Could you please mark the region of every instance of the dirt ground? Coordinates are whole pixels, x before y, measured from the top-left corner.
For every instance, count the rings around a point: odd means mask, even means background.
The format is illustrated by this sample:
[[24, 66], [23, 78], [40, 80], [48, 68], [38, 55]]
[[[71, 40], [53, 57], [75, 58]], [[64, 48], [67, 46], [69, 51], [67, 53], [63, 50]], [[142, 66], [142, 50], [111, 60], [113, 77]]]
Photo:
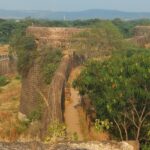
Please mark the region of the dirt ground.
[[[67, 132], [69, 136], [77, 136], [77, 139], [81, 141], [82, 139], [83, 141], [83, 136], [80, 125], [80, 120], [77, 106], [80, 105], [81, 98], [78, 92], [78, 91], [71, 87], [70, 90], [71, 93], [70, 100], [66, 101], [65, 106], [65, 112], [64, 117], [65, 115], [65, 121], [67, 128]], [[68, 83], [69, 84], [71, 85], [74, 80], [80, 73], [81, 68], [79, 66], [78, 68], [74, 69], [71, 73]]]
[[73, 69], [71, 73], [69, 78], [68, 83], [70, 86], [70, 97], [69, 101], [67, 97], [67, 99], [65, 102], [65, 114], [64, 112], [65, 121], [67, 128], [67, 132], [69, 136], [73, 136], [76, 134], [78, 138], [79, 141], [86, 141], [93, 140], [104, 141], [109, 140], [109, 134], [105, 132], [97, 133], [94, 127], [90, 126], [90, 129], [88, 123], [89, 123], [87, 119], [86, 114], [83, 109], [81, 105], [81, 98], [78, 91], [72, 87], [72, 83], [75, 79], [75, 78], [79, 76], [80, 73], [83, 68], [84, 67], [78, 67], [74, 69]]

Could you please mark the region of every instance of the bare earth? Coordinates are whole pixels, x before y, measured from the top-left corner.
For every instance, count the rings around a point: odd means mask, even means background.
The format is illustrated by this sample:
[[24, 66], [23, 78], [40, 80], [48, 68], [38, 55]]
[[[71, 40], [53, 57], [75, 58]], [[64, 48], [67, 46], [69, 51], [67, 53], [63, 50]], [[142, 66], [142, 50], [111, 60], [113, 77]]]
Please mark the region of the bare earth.
[[[80, 121], [79, 114], [77, 108], [77, 107], [80, 103], [81, 98], [78, 92], [78, 91], [73, 88], [71, 88], [71, 98], [69, 102], [66, 102], [65, 107], [65, 112], [64, 117], [65, 115], [65, 121], [67, 128], [67, 132], [69, 136], [72, 136], [73, 134], [77, 134], [78, 140], [81, 141], [83, 140], [83, 135], [81, 131], [80, 125]], [[80, 67], [76, 68], [71, 72], [71, 74], [69, 80], [69, 81], [71, 85], [73, 81], [79, 74], [81, 69], [80, 68]]]

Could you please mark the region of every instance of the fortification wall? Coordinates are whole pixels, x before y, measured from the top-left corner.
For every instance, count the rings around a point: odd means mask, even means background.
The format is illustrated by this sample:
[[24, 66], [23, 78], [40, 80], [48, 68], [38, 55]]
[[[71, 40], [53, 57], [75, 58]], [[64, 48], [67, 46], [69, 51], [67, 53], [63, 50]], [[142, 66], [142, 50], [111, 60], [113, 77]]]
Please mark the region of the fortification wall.
[[136, 26], [134, 29], [134, 37], [130, 39], [127, 39], [130, 41], [141, 47], [144, 47], [145, 48], [148, 43], [149, 45], [150, 41], [150, 26]]
[[9, 73], [10, 72], [9, 59], [8, 55], [0, 55], [0, 75], [4, 75]]
[[150, 26], [136, 26], [134, 29], [134, 35], [137, 36], [146, 36], [150, 35]]
[[0, 75], [5, 75], [11, 73], [15, 73], [17, 71], [16, 62], [14, 58], [10, 59], [8, 49], [9, 49], [9, 45], [0, 45]]
[[[42, 116], [42, 130], [43, 134], [44, 132], [47, 128], [48, 124], [52, 121], [57, 120], [61, 122], [63, 121], [63, 104], [65, 89], [65, 85], [69, 75], [72, 67], [79, 64], [81, 59], [84, 59], [79, 57], [74, 54], [68, 53], [64, 55], [59, 66], [56, 71], [53, 77], [50, 85], [46, 85], [42, 77], [40, 59], [42, 52], [40, 49], [42, 45], [39, 45], [39, 54], [40, 54], [33, 64], [26, 76], [22, 79], [22, 88], [21, 93], [20, 108], [19, 119], [23, 120], [28, 118], [25, 117], [30, 115], [34, 110], [38, 110], [38, 109], [42, 101], [42, 106], [44, 109]], [[63, 42], [63, 46], [68, 44], [69, 37], [73, 34], [77, 33], [81, 30], [80, 29], [70, 28], [53, 28], [29, 27], [27, 30], [27, 34], [30, 34], [34, 36], [39, 43], [38, 44], [41, 42], [41, 38], [43, 38], [47, 39], [46, 44], [49, 45], [49, 44], [55, 47], [59, 47]], [[66, 46], [62, 47], [61, 46], [62, 50], [66, 50]], [[62, 43], [60, 44], [57, 43]]]
[[54, 27], [56, 28], [52, 27], [28, 27], [27, 30], [27, 34], [32, 35], [35, 37], [39, 47], [46, 46], [44, 45], [52, 46], [56, 48], [60, 47], [64, 49], [70, 48], [69, 47], [70, 42], [69, 41], [70, 37], [77, 33], [81, 32], [84, 29], [74, 28], [68, 28]]
[[42, 77], [40, 73], [40, 64], [36, 63], [36, 60], [33, 65], [30, 69], [28, 73], [24, 78], [23, 76], [22, 83], [21, 95], [20, 106], [20, 113], [28, 116], [36, 109], [38, 108], [39, 104], [38, 102], [40, 97], [37, 91], [38, 91], [39, 88], [42, 87]]

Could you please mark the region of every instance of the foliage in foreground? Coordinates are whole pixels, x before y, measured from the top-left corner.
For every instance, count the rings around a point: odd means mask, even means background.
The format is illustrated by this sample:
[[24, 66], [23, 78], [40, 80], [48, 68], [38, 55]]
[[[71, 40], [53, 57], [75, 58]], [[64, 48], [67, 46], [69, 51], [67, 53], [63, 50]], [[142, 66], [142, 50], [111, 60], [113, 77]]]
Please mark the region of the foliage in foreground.
[[47, 142], [55, 142], [60, 138], [65, 138], [66, 134], [66, 126], [62, 123], [57, 122], [59, 121], [54, 121], [54, 122], [49, 124], [47, 136], [45, 140]]
[[97, 117], [101, 120], [105, 120], [107, 119], [111, 122], [113, 122], [113, 126], [109, 129], [112, 135], [122, 140], [138, 140], [146, 142], [150, 141], [150, 79], [150, 50], [132, 50], [130, 51], [125, 51], [120, 54], [115, 54], [109, 59], [103, 62], [95, 61], [91, 61], [85, 65], [86, 67], [78, 78], [74, 83], [74, 86], [79, 89], [79, 90], [82, 95], [87, 94], [92, 101], [97, 113]]

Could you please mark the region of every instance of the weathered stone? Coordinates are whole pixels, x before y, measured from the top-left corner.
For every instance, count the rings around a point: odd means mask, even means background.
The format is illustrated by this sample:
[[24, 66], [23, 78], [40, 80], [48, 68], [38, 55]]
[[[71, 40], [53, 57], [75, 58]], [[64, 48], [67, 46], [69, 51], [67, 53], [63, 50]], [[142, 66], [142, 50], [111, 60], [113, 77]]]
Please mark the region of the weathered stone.
[[[92, 142], [70, 143], [60, 143], [52, 145], [48, 144], [48, 145], [41, 143], [37, 142], [21, 143], [0, 143], [0, 149], [5, 150], [134, 150], [134, 149], [134, 147], [130, 145], [126, 142], [114, 142], [110, 141], [108, 142]], [[137, 149], [135, 149], [135, 150], [139, 150]]]
[[18, 112], [18, 118], [19, 120], [24, 122], [25, 121], [29, 121], [26, 115], [20, 112]]

